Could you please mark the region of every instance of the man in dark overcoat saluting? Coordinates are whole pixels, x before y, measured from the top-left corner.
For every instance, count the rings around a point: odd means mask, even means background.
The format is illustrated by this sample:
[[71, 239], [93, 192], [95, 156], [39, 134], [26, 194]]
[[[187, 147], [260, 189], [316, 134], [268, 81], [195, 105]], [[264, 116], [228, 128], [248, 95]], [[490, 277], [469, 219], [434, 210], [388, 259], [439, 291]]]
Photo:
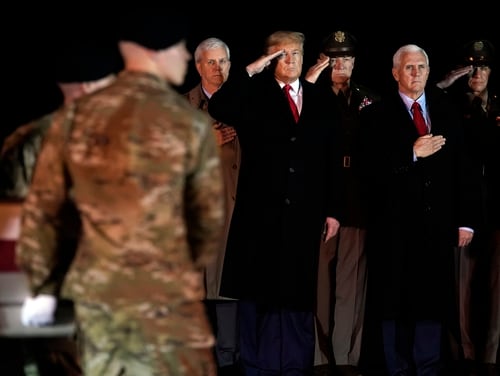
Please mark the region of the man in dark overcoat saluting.
[[[310, 375], [313, 365], [315, 337], [313, 312], [315, 303], [319, 244], [324, 229], [326, 239], [336, 234], [339, 225], [335, 189], [340, 186], [335, 169], [338, 147], [335, 133], [339, 118], [337, 110], [327, 102], [318, 88], [299, 78], [302, 71], [304, 34], [292, 31], [278, 31], [267, 37], [264, 56], [249, 64], [243, 72], [233, 71], [230, 77], [210, 99], [208, 110], [215, 119], [234, 126], [238, 133], [242, 150], [241, 166], [235, 205], [228, 240], [222, 278], [221, 295], [240, 300], [239, 311], [241, 346], [241, 358], [246, 375]], [[297, 106], [300, 117], [295, 121], [291, 106]], [[291, 88], [289, 100], [283, 89], [288, 84]]]

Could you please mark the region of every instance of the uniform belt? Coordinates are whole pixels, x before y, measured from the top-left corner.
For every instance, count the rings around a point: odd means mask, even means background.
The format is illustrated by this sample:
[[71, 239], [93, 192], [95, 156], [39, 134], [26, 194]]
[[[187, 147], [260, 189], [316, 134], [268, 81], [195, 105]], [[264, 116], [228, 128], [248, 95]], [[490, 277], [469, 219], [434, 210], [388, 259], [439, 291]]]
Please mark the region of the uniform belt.
[[351, 166], [351, 156], [347, 155], [344, 155], [343, 158], [343, 167], [346, 168], [350, 168]]

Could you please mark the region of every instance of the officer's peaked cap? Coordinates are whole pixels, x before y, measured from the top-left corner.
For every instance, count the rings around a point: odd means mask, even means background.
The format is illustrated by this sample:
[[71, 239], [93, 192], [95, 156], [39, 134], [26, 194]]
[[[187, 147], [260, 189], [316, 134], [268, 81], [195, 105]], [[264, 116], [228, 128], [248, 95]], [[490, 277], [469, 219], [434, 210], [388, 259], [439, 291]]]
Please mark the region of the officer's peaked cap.
[[349, 32], [339, 30], [332, 33], [324, 39], [322, 47], [322, 52], [326, 55], [331, 57], [346, 56], [355, 56], [356, 52], [357, 42], [356, 38]]
[[469, 42], [464, 45], [464, 56], [465, 64], [479, 66], [489, 66], [494, 59], [495, 49], [493, 45], [490, 41], [482, 39], [484, 40], [473, 40]]

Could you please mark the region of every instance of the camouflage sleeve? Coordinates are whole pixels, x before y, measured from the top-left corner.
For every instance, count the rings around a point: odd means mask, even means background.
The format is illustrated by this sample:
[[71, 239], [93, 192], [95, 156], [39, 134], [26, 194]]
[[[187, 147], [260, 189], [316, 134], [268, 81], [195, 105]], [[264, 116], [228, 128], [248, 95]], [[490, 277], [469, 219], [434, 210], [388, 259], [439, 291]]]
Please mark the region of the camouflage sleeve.
[[215, 138], [211, 130], [211, 124], [209, 120], [198, 125], [201, 135], [199, 149], [186, 183], [185, 194], [186, 217], [188, 232], [188, 238], [192, 251], [192, 255], [196, 266], [203, 267], [213, 261], [219, 251], [225, 217], [224, 187], [218, 149]]
[[68, 246], [68, 234], [62, 233], [62, 226], [65, 220], [61, 215], [73, 219], [77, 217], [66, 200], [67, 194], [67, 184], [64, 164], [63, 147], [65, 143], [65, 133], [62, 128], [67, 113], [62, 109], [55, 113], [51, 126], [48, 131], [36, 163], [32, 182], [27, 196], [23, 204], [21, 216], [21, 230], [16, 249], [16, 261], [20, 269], [27, 275], [30, 288], [33, 295], [42, 293], [54, 295], [58, 295], [64, 272], [67, 267], [62, 267], [63, 264], [69, 265], [70, 256], [61, 253], [68, 249], [70, 253], [74, 253], [74, 247]]
[[35, 121], [19, 127], [5, 139], [0, 156], [0, 194], [1, 198], [23, 200], [27, 193], [31, 180], [34, 167], [44, 134], [51, 120], [50, 114]]

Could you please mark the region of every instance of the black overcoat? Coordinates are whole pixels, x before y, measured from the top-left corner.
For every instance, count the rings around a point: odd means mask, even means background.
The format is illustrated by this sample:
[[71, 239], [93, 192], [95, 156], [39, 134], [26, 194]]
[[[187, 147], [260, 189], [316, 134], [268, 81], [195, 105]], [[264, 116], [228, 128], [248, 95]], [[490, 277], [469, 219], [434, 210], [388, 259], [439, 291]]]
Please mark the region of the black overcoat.
[[432, 134], [445, 136], [446, 144], [434, 155], [413, 161], [413, 145], [418, 135], [410, 115], [397, 91], [386, 96], [382, 102], [369, 106], [361, 113], [364, 144], [365, 187], [370, 190], [371, 221], [368, 227], [368, 247], [370, 254], [371, 280], [378, 283], [378, 306], [384, 319], [440, 319], [453, 308], [453, 247], [458, 244], [458, 226], [475, 227], [478, 217], [478, 179], [470, 176], [470, 165], [464, 156], [463, 131], [460, 114], [447, 95], [437, 89], [426, 89], [426, 98], [431, 120]]
[[299, 122], [295, 123], [287, 101], [278, 83], [269, 70], [249, 78], [246, 72], [235, 72], [211, 98], [208, 109], [211, 116], [220, 121], [233, 125], [238, 133], [242, 150], [242, 158], [235, 206], [230, 227], [222, 278], [221, 295], [232, 298], [243, 299], [295, 309], [313, 310], [316, 292], [319, 244], [326, 215], [337, 217], [335, 198], [336, 187], [341, 184], [333, 166], [338, 148], [335, 130], [339, 121], [338, 112], [332, 104], [326, 104], [327, 96], [312, 84], [301, 80], [303, 92], [303, 105]]

